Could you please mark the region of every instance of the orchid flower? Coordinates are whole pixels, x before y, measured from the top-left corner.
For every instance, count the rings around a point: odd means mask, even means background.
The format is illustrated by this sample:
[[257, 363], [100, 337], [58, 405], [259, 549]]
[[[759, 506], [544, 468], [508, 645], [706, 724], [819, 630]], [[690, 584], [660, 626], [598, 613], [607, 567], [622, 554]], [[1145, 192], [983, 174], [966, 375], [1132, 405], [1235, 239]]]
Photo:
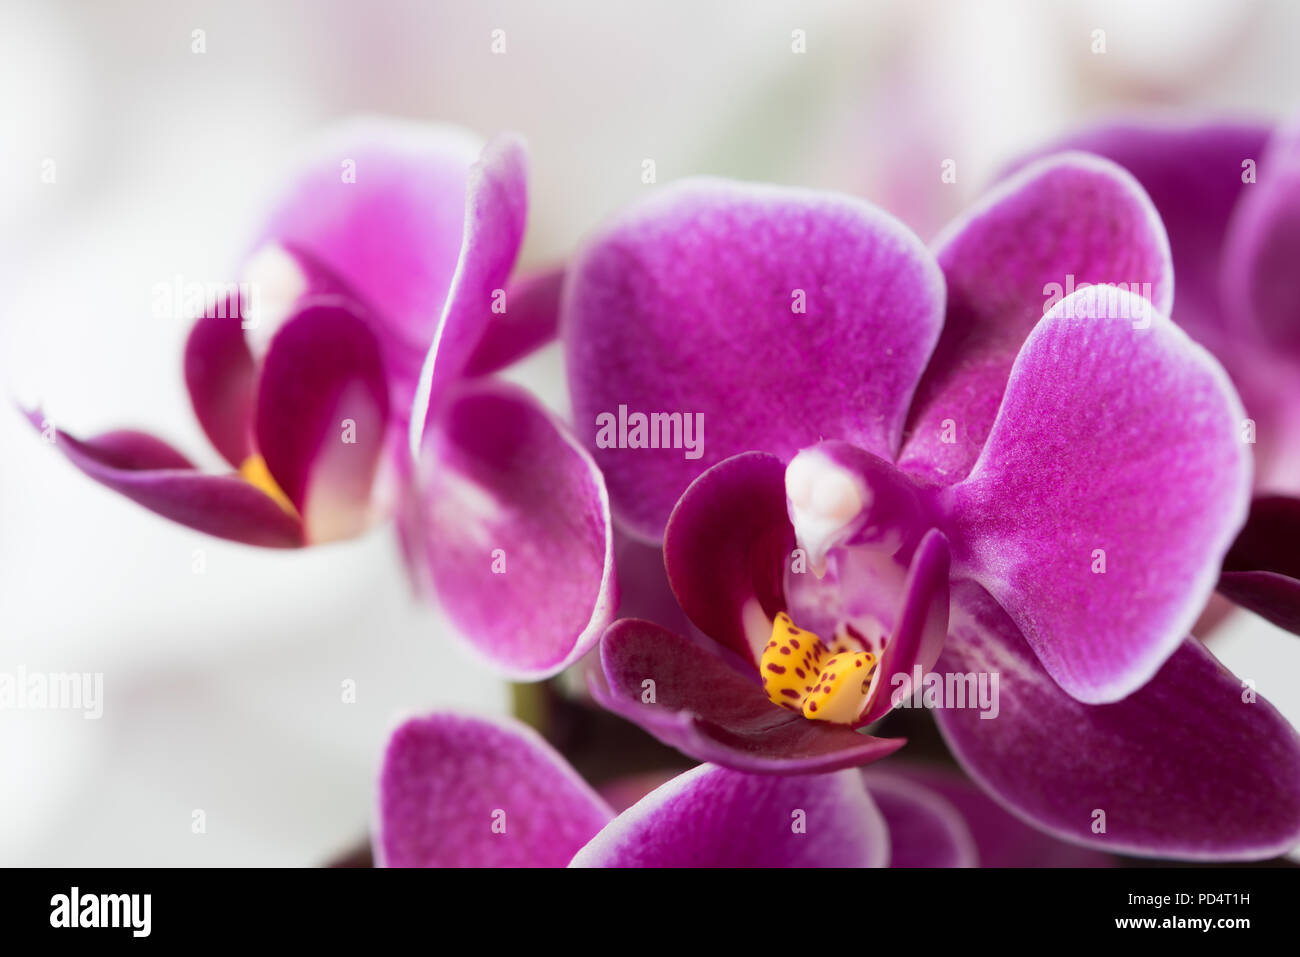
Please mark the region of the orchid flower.
[[590, 457], [552, 416], [520, 389], [483, 376], [530, 351], [553, 333], [560, 282], [558, 271], [527, 277], [506, 288], [524, 234], [527, 200], [524, 148], [515, 137], [500, 137], [485, 147], [466, 132], [395, 121], [359, 120], [327, 135], [269, 212], [244, 261], [241, 283], [198, 317], [185, 347], [184, 374], [198, 422], [232, 471], [208, 475], [170, 445], [141, 431], [117, 431], [82, 441], [54, 428], [36, 411], [29, 415], [88, 476], [162, 516], [214, 536], [265, 547], [300, 547], [353, 537], [394, 516], [414, 579], [435, 593], [456, 625], [487, 659], [508, 673], [535, 678], [556, 672], [593, 646], [617, 599], [606, 489]]
[[1300, 278], [1294, 267], [1300, 235], [1300, 129], [1239, 121], [1206, 121], [1176, 124], [1121, 122], [1080, 131], [1060, 145], [1108, 157], [1131, 172], [1149, 193], [1168, 230], [1180, 291], [1174, 319], [1219, 358], [1242, 396], [1258, 464], [1254, 499], [1248, 522], [1227, 557], [1218, 588], [1222, 595], [1293, 632], [1300, 633], [1300, 416]]
[[[973, 779], [1024, 819], [1061, 838], [1134, 854], [1216, 859], [1276, 856], [1300, 841], [1300, 738], [1285, 720], [1187, 635], [1247, 514], [1252, 471], [1241, 403], [1218, 362], [1169, 319], [1174, 285], [1167, 237], [1149, 198], [1121, 167], [1097, 157], [1065, 153], [1032, 164], [1001, 185], [927, 248], [899, 222], [866, 203], [831, 194], [701, 179], [669, 187], [595, 234], [571, 265], [561, 318], [576, 419], [607, 480], [615, 521], [650, 544], [662, 537], [667, 578], [693, 629], [680, 635], [648, 621], [618, 620], [604, 633], [595, 696], [689, 756], [751, 773], [804, 774], [864, 765], [905, 744], [861, 732], [892, 710], [940, 688], [934, 715], [951, 750]], [[972, 708], [961, 691], [981, 676], [1001, 683], [997, 709]], [[684, 442], [692, 415], [704, 443]]]
[[374, 858], [377, 864], [394, 867], [675, 867], [690, 866], [853, 867], [1098, 866], [1106, 859], [1034, 835], [957, 778], [930, 769], [843, 771], [831, 774], [780, 777], [748, 774], [705, 764], [679, 775], [663, 774], [616, 782], [599, 794], [534, 730], [520, 723], [437, 713], [403, 723], [390, 738], [381, 770]]

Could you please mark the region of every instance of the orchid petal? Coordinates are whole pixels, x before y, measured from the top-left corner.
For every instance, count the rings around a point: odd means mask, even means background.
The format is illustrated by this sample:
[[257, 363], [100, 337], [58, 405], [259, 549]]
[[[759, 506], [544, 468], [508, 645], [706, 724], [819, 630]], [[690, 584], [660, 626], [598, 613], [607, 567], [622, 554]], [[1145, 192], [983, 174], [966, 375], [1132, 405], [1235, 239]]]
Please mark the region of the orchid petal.
[[1186, 123], [1128, 121], [1104, 124], [1073, 133], [1050, 149], [1081, 150], [1100, 155], [1122, 166], [1135, 177], [1150, 198], [1168, 234], [1177, 288], [1177, 303], [1171, 317], [1195, 339], [1214, 352], [1232, 370], [1227, 354], [1234, 338], [1220, 300], [1220, 266], [1229, 225], [1241, 197], [1263, 187], [1257, 184], [1247, 187], [1243, 176], [1246, 160], [1260, 161], [1273, 128], [1269, 124], [1236, 120], [1215, 120]]
[[964, 868], [977, 866], [978, 851], [970, 829], [956, 808], [939, 794], [889, 770], [874, 767], [861, 772], [868, 791], [886, 821], [890, 839], [890, 866], [897, 868]]
[[950, 552], [947, 540], [938, 530], [931, 530], [921, 541], [909, 567], [897, 620], [881, 656], [876, 682], [890, 682], [888, 689], [882, 685], [875, 693], [874, 700], [860, 723], [864, 726], [882, 718], [893, 706], [893, 697], [911, 695], [915, 667], [919, 667], [922, 675], [931, 671], [943, 648], [948, 625]]
[[460, 257], [469, 171], [481, 151], [481, 141], [463, 130], [409, 121], [363, 117], [340, 124], [320, 139], [270, 212], [251, 250], [254, 254], [270, 245], [294, 247], [310, 255], [339, 276], [387, 325], [391, 336], [422, 355], [431, 341]]
[[1070, 695], [1089, 703], [1116, 701], [1142, 686], [1180, 645], [1212, 593], [1222, 560], [1245, 517], [1250, 495], [1251, 459], [1239, 432], [1245, 414], [1220, 365], [1146, 301], [1113, 287], [1091, 287], [1063, 300], [1035, 327], [1016, 360], [999, 415], [970, 477], [949, 490], [948, 506], [953, 514], [954, 577], [971, 577], [983, 584], [1012, 616], [1049, 673]]
[[618, 587], [614, 572], [613, 534], [604, 482], [591, 459], [562, 426], [521, 389], [488, 380], [460, 385], [426, 434], [412, 513], [405, 517], [405, 528], [421, 571], [428, 577], [443, 607], [471, 645], [497, 667], [518, 678], [536, 680], [559, 672], [594, 647], [618, 603]]
[[1114, 164], [1097, 157], [1070, 153], [1037, 161], [989, 193], [979, 205], [956, 223], [933, 245], [947, 281], [948, 301], [942, 336], [918, 389], [908, 420], [908, 439], [898, 466], [932, 483], [947, 485], [964, 478], [974, 464], [994, 422], [1010, 370], [1023, 342], [1056, 296], [1088, 283], [1125, 283], [1146, 293], [1160, 312], [1167, 313], [1173, 296], [1173, 276], [1167, 237], [1152, 204], [1133, 177]]
[[[570, 272], [561, 321], [579, 435], [588, 441], [609, 482], [616, 515], [631, 533], [658, 541], [674, 504], [696, 476], [732, 455], [758, 448], [785, 459], [823, 437], [849, 440], [892, 461], [911, 394], [940, 331], [943, 300], [942, 280], [930, 254], [902, 224], [866, 203], [832, 194], [703, 179], [675, 184], [601, 231], [578, 256]], [[618, 415], [621, 406], [633, 414], [680, 414], [702, 422], [708, 433], [694, 447], [599, 447], [598, 417]]]
[[770, 637], [772, 618], [786, 607], [781, 574], [794, 546], [793, 530], [787, 512], [782, 461], [766, 453], [752, 452], [736, 455], [710, 468], [690, 485], [670, 515], [663, 543], [668, 579], [682, 609], [702, 632], [757, 667], [761, 649]]
[[619, 620], [607, 629], [600, 645], [605, 684], [593, 683], [592, 694], [603, 706], [640, 725], [659, 740], [695, 758], [746, 771], [770, 774], [803, 774], [859, 766], [886, 756], [905, 744], [904, 739], [879, 739], [853, 731], [846, 725], [811, 720], [773, 704], [757, 682], [742, 674], [720, 646], [702, 644], [673, 634], [648, 621]]
[[323, 298], [310, 301], [277, 333], [264, 360], [258, 386], [256, 417], [257, 446], [277, 484], [302, 516], [308, 541], [315, 543], [350, 537], [363, 532], [373, 519], [372, 491], [386, 443], [389, 397], [379, 343], [354, 307], [343, 300]]
[[236, 469], [254, 452], [252, 440], [255, 387], [255, 362], [246, 342], [236, 299], [234, 312], [227, 308], [223, 317], [205, 316], [197, 320], [187, 340], [184, 358], [184, 373], [195, 414], [213, 446]]
[[412, 450], [417, 452], [431, 408], [440, 404], [449, 387], [463, 374], [474, 351], [491, 324], [493, 306], [506, 285], [523, 240], [527, 208], [526, 154], [522, 141], [514, 136], [501, 136], [491, 141], [471, 170], [466, 188], [465, 219], [460, 253], [432, 343], [428, 350], [414, 399], [410, 435]]
[[[1117, 861], [1113, 856], [1050, 837], [1014, 816], [959, 773], [942, 767], [894, 762], [880, 768], [878, 773], [910, 782], [943, 799], [957, 812], [977, 846], [978, 866], [985, 868], [1025, 867], [1110, 867]], [[891, 826], [891, 839], [897, 831], [884, 803], [876, 797]], [[871, 791], [871, 776], [878, 772], [874, 768], [864, 772]], [[897, 866], [899, 851], [896, 839], [892, 866]]]
[[[1222, 275], [1224, 301], [1231, 304], [1240, 325], [1231, 331], [1259, 336], [1266, 343], [1294, 360], [1300, 357], [1300, 284], [1293, 268], [1300, 251], [1300, 126], [1280, 130], [1270, 142], [1263, 158], [1256, 154], [1259, 164], [1256, 182], [1244, 192], [1235, 211], [1225, 241]], [[1235, 180], [1242, 181], [1242, 162], [1239, 158]]]
[[505, 311], [492, 313], [490, 322], [463, 369], [466, 376], [485, 375], [511, 365], [554, 339], [559, 322], [560, 300], [564, 277], [562, 268], [522, 276], [508, 283], [505, 290]]
[[996, 713], [972, 708], [942, 708], [934, 713], [949, 747], [970, 775], [1016, 815], [1057, 837], [1110, 852], [1193, 860], [1245, 860], [1277, 856], [1300, 843], [1300, 737], [1274, 708], [1226, 670], [1194, 639], [1186, 639], [1148, 684], [1116, 704], [1087, 705], [1066, 694], [1044, 670], [1014, 624], [979, 586], [967, 583], [954, 591], [954, 625], [938, 669], [945, 673], [988, 673], [999, 677]]
[[191, 528], [225, 539], [265, 547], [297, 547], [304, 544], [301, 523], [268, 495], [236, 475], [209, 475], [198, 472], [183, 455], [157, 438], [135, 431], [116, 431], [87, 440], [79, 440], [48, 425], [38, 411], [28, 416], [37, 429], [52, 436], [61, 452], [87, 476], [157, 514]]
[[1218, 585], [1218, 591], [1237, 604], [1296, 634], [1300, 634], [1300, 548], [1300, 499], [1281, 496], [1260, 496], [1253, 501], [1248, 520], [1225, 559]]
[[389, 867], [561, 867], [613, 817], [613, 811], [535, 731], [519, 722], [491, 720], [441, 713], [408, 721], [394, 731], [385, 753], [379, 788], [378, 828], [374, 843], [376, 862]]
[[618, 816], [573, 857], [572, 867], [882, 867], [888, 862], [889, 838], [884, 820], [856, 773], [778, 777], [747, 774], [704, 764], [671, 780]]

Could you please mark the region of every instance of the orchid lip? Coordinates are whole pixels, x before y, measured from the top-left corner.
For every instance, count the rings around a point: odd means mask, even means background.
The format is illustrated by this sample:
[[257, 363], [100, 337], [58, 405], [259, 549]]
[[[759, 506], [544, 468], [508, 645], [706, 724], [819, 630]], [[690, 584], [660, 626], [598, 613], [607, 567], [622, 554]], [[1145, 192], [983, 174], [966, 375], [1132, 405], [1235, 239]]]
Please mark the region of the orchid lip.
[[860, 637], [849, 634], [842, 635], [828, 645], [817, 634], [797, 627], [787, 613], [781, 612], [774, 619], [771, 639], [763, 650], [759, 668], [764, 689], [773, 703], [789, 710], [801, 712], [807, 719], [854, 725], [868, 709], [879, 685], [878, 657], [864, 647]]
[[935, 524], [932, 512], [912, 482], [889, 463], [847, 443], [826, 442], [800, 451], [785, 469], [787, 508], [799, 550], [787, 567], [784, 584], [791, 616], [805, 628], [834, 642], [847, 636], [864, 651], [881, 652], [888, 629], [895, 619], [912, 555], [919, 541]]

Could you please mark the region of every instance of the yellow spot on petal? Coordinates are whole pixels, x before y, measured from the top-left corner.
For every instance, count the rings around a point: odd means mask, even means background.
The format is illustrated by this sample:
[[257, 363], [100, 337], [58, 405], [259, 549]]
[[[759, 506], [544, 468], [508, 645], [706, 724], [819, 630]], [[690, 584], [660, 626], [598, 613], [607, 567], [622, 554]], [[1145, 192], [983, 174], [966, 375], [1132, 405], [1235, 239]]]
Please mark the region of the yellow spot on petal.
[[869, 652], [841, 651], [833, 654], [815, 633], [796, 627], [787, 613], [781, 612], [775, 619], [770, 640], [763, 650], [760, 666], [764, 689], [774, 703], [812, 719], [848, 724], [855, 723], [865, 711], [870, 701], [872, 680], [877, 666], [876, 656]]
[[284, 510], [297, 518], [298, 513], [292, 502], [280, 488], [271, 474], [263, 457], [259, 454], [254, 454], [245, 459], [239, 469], [240, 476], [246, 481], [269, 496]]

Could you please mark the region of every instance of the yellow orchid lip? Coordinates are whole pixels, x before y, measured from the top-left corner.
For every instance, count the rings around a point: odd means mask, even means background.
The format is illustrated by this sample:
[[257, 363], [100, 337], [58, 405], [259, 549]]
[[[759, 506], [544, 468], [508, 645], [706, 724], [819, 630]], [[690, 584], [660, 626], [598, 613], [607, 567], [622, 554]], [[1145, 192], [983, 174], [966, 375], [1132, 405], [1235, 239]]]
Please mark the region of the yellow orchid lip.
[[287, 513], [295, 517], [300, 516], [292, 502], [279, 486], [270, 472], [264, 458], [259, 454], [254, 453], [246, 458], [240, 465], [239, 474], [244, 480], [270, 497]]
[[763, 686], [772, 702], [784, 708], [802, 713], [806, 718], [844, 724], [855, 724], [869, 707], [874, 691], [874, 679], [878, 664], [876, 655], [868, 651], [854, 651], [844, 640], [829, 648], [816, 633], [796, 627], [788, 613], [782, 612], [775, 617], [771, 639], [762, 652], [760, 664]]

